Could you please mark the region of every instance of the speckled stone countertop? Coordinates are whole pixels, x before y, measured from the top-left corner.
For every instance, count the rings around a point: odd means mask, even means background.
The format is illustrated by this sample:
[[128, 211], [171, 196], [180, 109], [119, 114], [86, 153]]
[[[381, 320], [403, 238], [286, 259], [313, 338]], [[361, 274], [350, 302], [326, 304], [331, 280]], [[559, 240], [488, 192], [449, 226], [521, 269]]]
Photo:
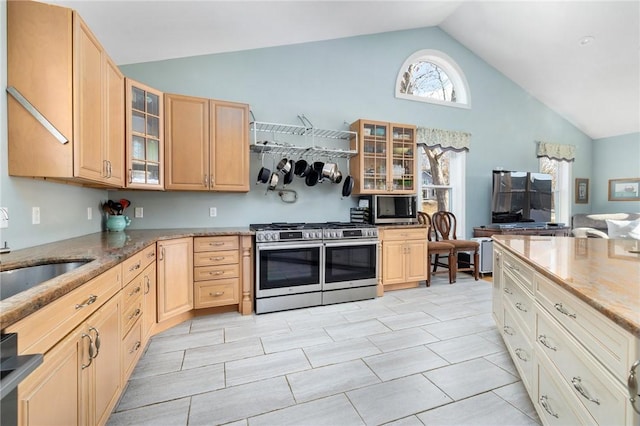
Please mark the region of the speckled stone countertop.
[[640, 337], [640, 252], [640, 241], [632, 240], [587, 238], [494, 235], [492, 240], [523, 259], [541, 273], [569, 292], [585, 302], [637, 337]]
[[0, 331], [66, 294], [157, 241], [186, 237], [233, 235], [254, 235], [247, 226], [236, 228], [195, 228], [136, 230], [110, 233], [102, 232], [19, 250], [0, 255], [0, 271], [48, 263], [58, 263], [77, 260], [90, 260], [89, 262], [73, 270], [6, 299], [0, 302]]

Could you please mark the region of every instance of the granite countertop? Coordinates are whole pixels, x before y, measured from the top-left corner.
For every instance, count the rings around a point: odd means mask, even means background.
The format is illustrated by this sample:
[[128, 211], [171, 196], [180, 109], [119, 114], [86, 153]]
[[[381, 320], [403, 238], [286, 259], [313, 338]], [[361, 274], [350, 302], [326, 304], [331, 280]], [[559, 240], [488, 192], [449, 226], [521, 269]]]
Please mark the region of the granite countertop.
[[637, 337], [640, 337], [640, 251], [640, 241], [634, 240], [587, 238], [493, 235], [494, 241], [525, 260], [539, 272], [594, 308]]
[[89, 260], [89, 262], [73, 270], [6, 299], [0, 302], [0, 331], [66, 294], [157, 241], [186, 237], [232, 235], [254, 235], [247, 226], [236, 228], [192, 228], [135, 230], [111, 233], [107, 232], [96, 233], [15, 251], [0, 255], [0, 271], [48, 263], [57, 263], [80, 260]]

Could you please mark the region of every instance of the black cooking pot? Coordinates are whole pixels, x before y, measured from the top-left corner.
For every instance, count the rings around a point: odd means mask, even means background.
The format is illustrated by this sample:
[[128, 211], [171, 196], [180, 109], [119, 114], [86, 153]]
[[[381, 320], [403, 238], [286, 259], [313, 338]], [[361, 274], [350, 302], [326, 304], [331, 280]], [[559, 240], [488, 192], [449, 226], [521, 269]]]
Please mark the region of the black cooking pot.
[[271, 175], [271, 171], [268, 169], [264, 167], [262, 167], [259, 172], [258, 175], [257, 179], [257, 183], [262, 183], [264, 184], [268, 182]]
[[308, 175], [308, 174], [312, 169], [311, 167], [306, 160], [302, 159], [295, 163], [294, 174], [300, 177], [304, 177]]
[[342, 192], [342, 196], [345, 197], [349, 197], [351, 194], [353, 187], [354, 181], [353, 183], [353, 179], [350, 175], [345, 178], [343, 185]]
[[307, 186], [314, 186], [318, 183], [319, 177], [319, 176], [318, 172], [314, 169], [313, 168], [305, 178], [305, 182]]

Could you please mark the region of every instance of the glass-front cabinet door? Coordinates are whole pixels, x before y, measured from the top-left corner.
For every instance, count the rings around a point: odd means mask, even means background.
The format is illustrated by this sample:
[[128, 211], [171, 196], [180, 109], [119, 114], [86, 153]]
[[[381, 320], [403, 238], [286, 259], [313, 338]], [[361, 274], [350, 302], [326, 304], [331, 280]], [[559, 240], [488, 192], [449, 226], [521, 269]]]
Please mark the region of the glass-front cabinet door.
[[127, 79], [126, 85], [127, 89], [126, 94], [127, 115], [126, 119], [127, 137], [126, 151], [127, 161], [127, 187], [145, 189], [164, 189], [163, 178], [163, 93], [131, 79]]
[[417, 188], [415, 180], [417, 163], [415, 159], [416, 153], [415, 126], [389, 123], [366, 120], [359, 120], [351, 125], [351, 131], [358, 132], [358, 143], [352, 142], [351, 149], [358, 149], [358, 155], [351, 160], [350, 166], [351, 174], [354, 179], [354, 193], [359, 194], [404, 193], [415, 193]]

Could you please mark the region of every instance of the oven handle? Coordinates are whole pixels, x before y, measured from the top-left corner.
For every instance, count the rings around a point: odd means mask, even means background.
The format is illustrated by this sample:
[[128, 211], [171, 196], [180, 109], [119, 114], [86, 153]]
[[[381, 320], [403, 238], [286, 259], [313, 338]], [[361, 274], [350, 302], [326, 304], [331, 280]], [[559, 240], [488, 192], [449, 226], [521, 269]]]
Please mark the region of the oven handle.
[[321, 241], [314, 241], [316, 242], [302, 243], [304, 244], [297, 243], [293, 243], [289, 244], [285, 243], [260, 243], [256, 245], [257, 251], [266, 250], [296, 249], [311, 248], [317, 247], [321, 249], [323, 245]]
[[324, 243], [326, 247], [339, 247], [350, 246], [371, 245], [373, 244], [378, 245], [380, 240], [374, 239], [376, 240], [366, 239], [367, 240], [359, 239], [355, 239], [353, 240], [342, 240], [328, 241]]

